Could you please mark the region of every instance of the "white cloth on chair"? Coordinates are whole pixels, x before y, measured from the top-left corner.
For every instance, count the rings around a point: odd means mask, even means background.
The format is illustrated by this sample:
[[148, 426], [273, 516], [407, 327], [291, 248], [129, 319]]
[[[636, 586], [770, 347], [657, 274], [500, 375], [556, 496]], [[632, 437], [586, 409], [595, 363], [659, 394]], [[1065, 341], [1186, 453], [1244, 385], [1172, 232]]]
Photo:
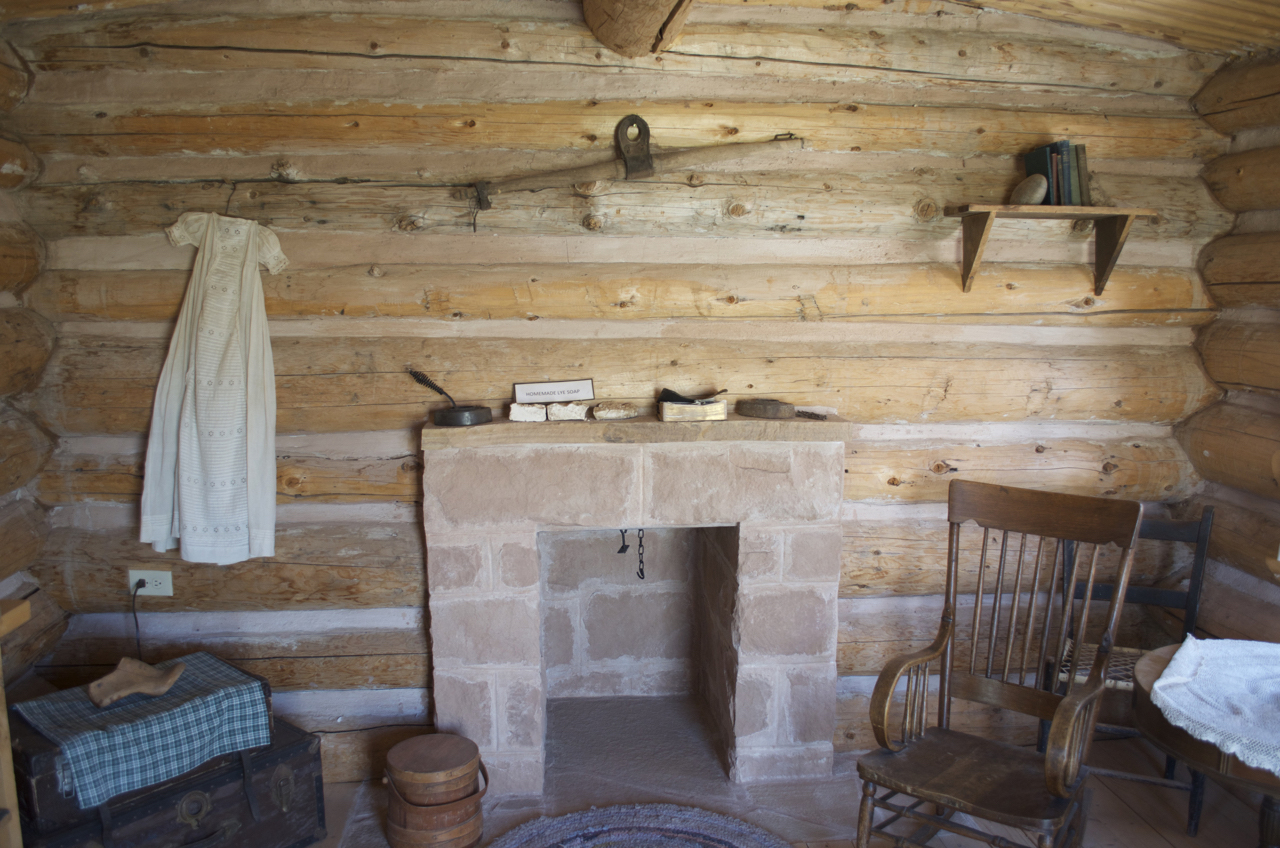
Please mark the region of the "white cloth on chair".
[[1213, 744], [1248, 765], [1280, 775], [1280, 644], [1237, 640], [1200, 640], [1188, 635], [1161, 676], [1152, 686], [1151, 699], [1169, 722], [1184, 729], [1196, 738]]
[[223, 565], [274, 554], [276, 480], [274, 443], [276, 410], [273, 362], [258, 263], [274, 274], [288, 266], [275, 234], [253, 221], [189, 211], [166, 231], [174, 245], [195, 244], [200, 248], [157, 388], [145, 466], [140, 538], [162, 552], [180, 545], [182, 559]]

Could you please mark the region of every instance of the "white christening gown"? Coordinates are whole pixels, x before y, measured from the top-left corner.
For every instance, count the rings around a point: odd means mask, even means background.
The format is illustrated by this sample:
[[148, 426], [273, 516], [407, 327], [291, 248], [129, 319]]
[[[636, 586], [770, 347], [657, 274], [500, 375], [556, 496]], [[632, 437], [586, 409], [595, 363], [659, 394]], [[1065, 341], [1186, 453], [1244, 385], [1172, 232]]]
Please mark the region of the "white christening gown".
[[288, 266], [274, 233], [252, 221], [189, 211], [166, 231], [173, 245], [197, 244], [198, 254], [157, 390], [147, 451], [141, 513], [141, 541], [162, 552], [179, 546], [184, 560], [223, 565], [274, 554], [276, 476], [274, 439], [276, 411], [273, 362], [258, 263], [274, 274]]

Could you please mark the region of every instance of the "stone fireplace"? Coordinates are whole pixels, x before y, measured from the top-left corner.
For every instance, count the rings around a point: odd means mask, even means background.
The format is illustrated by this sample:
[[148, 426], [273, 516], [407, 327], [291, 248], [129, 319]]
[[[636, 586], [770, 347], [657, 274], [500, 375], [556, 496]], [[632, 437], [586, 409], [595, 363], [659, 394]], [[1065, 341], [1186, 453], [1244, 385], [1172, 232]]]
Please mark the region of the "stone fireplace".
[[[693, 607], [691, 687], [703, 702], [731, 779], [744, 782], [831, 774], [835, 712], [837, 605], [841, 542], [839, 519], [843, 482], [843, 422], [743, 420], [689, 424], [647, 422], [514, 424], [505, 422], [465, 431], [424, 429], [424, 510], [436, 725], [476, 740], [500, 795], [542, 792], [548, 658], [544, 650], [544, 610], [565, 606], [565, 596], [548, 590], [539, 550], [539, 534], [595, 530], [634, 529], [698, 528], [682, 532], [693, 548], [689, 579]], [[639, 614], [622, 596], [608, 595], [590, 625], [598, 631], [611, 617]], [[627, 659], [615, 639], [604, 660]]]

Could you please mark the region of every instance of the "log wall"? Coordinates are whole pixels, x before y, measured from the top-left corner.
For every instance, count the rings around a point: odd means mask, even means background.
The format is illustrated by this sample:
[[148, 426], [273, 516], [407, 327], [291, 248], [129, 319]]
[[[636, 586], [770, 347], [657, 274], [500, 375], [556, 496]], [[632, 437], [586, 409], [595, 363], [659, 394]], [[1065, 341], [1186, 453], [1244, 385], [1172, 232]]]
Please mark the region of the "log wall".
[[[842, 749], [865, 746], [865, 710], [846, 708], [865, 692], [877, 644], [910, 645], [935, 613], [945, 542], [945, 484], [958, 477], [1160, 502], [1187, 498], [1200, 479], [1171, 429], [1221, 396], [1193, 348], [1194, 330], [1215, 316], [1195, 263], [1203, 246], [1230, 231], [1235, 215], [1216, 202], [1198, 174], [1229, 143], [1188, 106], [1221, 59], [1167, 44], [952, 4], [696, 4], [679, 40], [660, 55], [625, 60], [594, 41], [575, 1], [408, 4], [372, 13], [340, 0], [304, 14], [215, 0], [210, 3], [92, 6], [77, 15], [8, 21], [2, 34], [35, 74], [28, 93], [1, 126], [39, 158], [39, 177], [16, 196], [25, 222], [48, 246], [44, 273], [18, 284], [22, 305], [55, 324], [59, 340], [41, 382], [20, 405], [60, 442], [33, 486], [55, 524], [34, 573], [47, 593], [78, 616], [42, 672], [62, 684], [82, 680], [128, 648], [126, 568], [137, 564], [174, 568], [175, 597], [145, 599], [144, 645], [157, 656], [209, 645], [270, 677], [293, 715], [326, 734], [326, 778], [360, 779], [389, 741], [422, 724], [426, 682], [419, 611], [424, 599], [416, 428], [437, 402], [402, 373], [407, 365], [427, 372], [463, 402], [502, 407], [513, 382], [593, 377], [598, 395], [652, 406], [659, 388], [781, 398], [861, 422], [860, 438], [847, 444], [845, 569], [842, 585]], [[276, 230], [291, 267], [264, 280], [277, 369], [280, 538], [276, 557], [226, 568], [181, 563], [134, 542], [143, 443], [155, 384], [194, 252], [169, 246], [161, 229], [189, 209], [249, 217]], [[1087, 144], [1097, 202], [1159, 209], [1156, 219], [1138, 221], [1105, 294], [1092, 295], [1091, 232], [1066, 222], [998, 221], [971, 293], [960, 290], [960, 222], [943, 214], [949, 204], [1002, 201], [1022, 176], [1021, 153], [1063, 136]], [[476, 212], [468, 184], [609, 160], [615, 122], [634, 111], [648, 120], [657, 149], [803, 136], [805, 148], [647, 178], [497, 195], [492, 211]], [[334, 726], [331, 704], [376, 688], [357, 725]], [[1177, 571], [1177, 556], [1155, 550], [1142, 574], [1153, 582]], [[344, 616], [389, 622], [363, 639]], [[284, 633], [262, 624], [295, 613]]]
[[1218, 200], [1226, 207], [1242, 213], [1232, 234], [1208, 244], [1200, 259], [1204, 277], [1213, 296], [1225, 309], [1218, 321], [1201, 329], [1197, 342], [1207, 373], [1229, 393], [1225, 400], [1202, 411], [1179, 426], [1179, 438], [1200, 474], [1213, 484], [1179, 510], [1189, 516], [1205, 505], [1215, 506], [1216, 520], [1210, 554], [1217, 562], [1240, 571], [1230, 600], [1210, 605], [1202, 621], [1215, 635], [1272, 641], [1280, 638], [1270, 621], [1280, 600], [1280, 494], [1280, 292], [1280, 114], [1280, 61], [1242, 62], [1220, 71], [1192, 101], [1209, 125], [1234, 135], [1231, 151], [1207, 165], [1204, 177]]

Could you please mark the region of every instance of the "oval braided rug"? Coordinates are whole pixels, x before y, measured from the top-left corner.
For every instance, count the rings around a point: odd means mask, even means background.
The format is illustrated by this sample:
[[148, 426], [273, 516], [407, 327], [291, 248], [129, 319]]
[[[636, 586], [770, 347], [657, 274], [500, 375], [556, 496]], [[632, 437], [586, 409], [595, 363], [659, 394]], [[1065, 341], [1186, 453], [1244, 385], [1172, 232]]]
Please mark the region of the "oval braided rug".
[[517, 827], [494, 841], [489, 848], [654, 848], [689, 848], [694, 845], [709, 848], [790, 848], [789, 844], [761, 828], [738, 819], [695, 808], [666, 804], [622, 805], [584, 811], [553, 818], [542, 818]]

